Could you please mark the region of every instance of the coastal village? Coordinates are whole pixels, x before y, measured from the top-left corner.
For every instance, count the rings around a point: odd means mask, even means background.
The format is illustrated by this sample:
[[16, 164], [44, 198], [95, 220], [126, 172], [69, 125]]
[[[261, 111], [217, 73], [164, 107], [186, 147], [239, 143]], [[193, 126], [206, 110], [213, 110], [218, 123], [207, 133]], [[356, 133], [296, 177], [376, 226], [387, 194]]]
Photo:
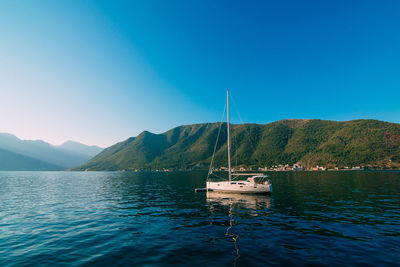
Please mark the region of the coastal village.
[[[232, 168], [232, 171], [242, 172], [249, 171], [262, 171], [260, 172], [269, 171], [330, 171], [351, 170], [366, 170], [370, 168], [368, 167], [363, 166], [347, 167], [348, 166], [341, 168], [337, 167], [331, 168], [325, 168], [327, 167], [317, 165], [317, 166], [311, 168], [307, 168], [304, 166], [300, 164], [295, 164], [291, 165], [287, 164], [283, 165], [284, 164], [278, 164], [280, 165], [275, 165], [270, 167], [266, 166], [266, 167], [247, 167]], [[222, 167], [220, 168], [216, 168], [212, 170], [216, 171], [228, 171], [228, 167]]]
[[[264, 167], [233, 167], [231, 172], [254, 172], [287, 171], [355, 171], [372, 170], [375, 169], [369, 166], [339, 167], [329, 168], [322, 166], [317, 165], [317, 166], [311, 168], [307, 168], [300, 164], [295, 164], [291, 165], [287, 164], [283, 165], [282, 163], [278, 165], [274, 165], [269, 167], [268, 166]], [[150, 171], [163, 172], [180, 171], [206, 170], [200, 165], [196, 165], [196, 168], [180, 169], [165, 168], [159, 169], [151, 169]], [[227, 167], [220, 167], [216, 168], [212, 168], [212, 171], [221, 172], [229, 171]], [[120, 171], [133, 171], [137, 172], [149, 170], [147, 169], [124, 169]]]
[[[246, 168], [244, 167], [236, 168], [232, 168], [232, 171], [240, 171], [238, 172], [247, 171], [329, 171], [350, 170], [364, 170], [368, 168], [363, 166], [349, 167], [345, 167], [341, 168], [337, 167], [331, 168], [325, 168], [327, 167], [317, 165], [317, 166], [311, 168], [307, 168], [303, 166], [300, 164], [295, 164], [291, 165], [287, 164], [283, 165], [284, 164], [278, 164], [280, 165], [276, 165], [269, 167], [260, 167], [256, 168], [250, 167]], [[222, 167], [218, 169], [215, 169], [215, 171], [228, 171], [228, 168], [224, 167]]]

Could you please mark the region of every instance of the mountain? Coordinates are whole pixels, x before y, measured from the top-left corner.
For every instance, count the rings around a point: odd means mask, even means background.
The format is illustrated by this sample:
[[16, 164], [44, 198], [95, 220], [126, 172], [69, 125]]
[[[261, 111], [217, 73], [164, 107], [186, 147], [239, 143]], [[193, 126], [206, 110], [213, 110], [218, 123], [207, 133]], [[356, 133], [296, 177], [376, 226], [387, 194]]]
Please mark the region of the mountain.
[[[34, 165], [34, 161], [28, 161], [31, 163], [26, 166], [31, 166], [33, 171], [38, 168], [41, 170], [46, 170], [65, 169], [80, 165], [87, 161], [101, 151], [95, 148], [72, 142], [67, 142], [60, 146], [55, 146], [40, 140], [22, 140], [13, 135], [6, 133], [0, 133], [0, 149], [14, 153], [20, 156], [24, 156], [26, 158], [22, 158], [15, 155], [13, 157], [9, 156], [14, 160], [12, 162], [18, 162], [18, 159], [21, 159], [21, 166], [25, 166], [23, 162], [28, 162], [27, 158], [37, 160], [38, 165]], [[0, 161], [0, 169], [10, 169], [10, 166], [15, 166], [14, 170], [19, 170], [18, 164], [11, 164], [11, 161]], [[44, 166], [48, 166], [48, 168], [44, 168]]]
[[[301, 163], [308, 167], [319, 165], [334, 167], [369, 165], [384, 168], [400, 168], [400, 125], [376, 120], [357, 120], [340, 122], [336, 121], [314, 120], [283, 120], [263, 125], [257, 124], [251, 124], [231, 125], [232, 155], [232, 165], [259, 166], [270, 166], [280, 164], [286, 164]], [[219, 124], [214, 123], [179, 126], [162, 134], [154, 134], [146, 131], [137, 136], [111, 146], [75, 170], [111, 170], [134, 169], [157, 169], [166, 168], [183, 169], [198, 166], [207, 167], [210, 162], [218, 132]], [[215, 166], [226, 166], [227, 152], [226, 123], [221, 128], [219, 141], [216, 147]]]
[[61, 145], [57, 147], [63, 149], [65, 149], [64, 150], [79, 154], [86, 157], [91, 158], [93, 157], [102, 151], [104, 149], [97, 146], [90, 146], [86, 145], [73, 141], [68, 141], [64, 143]]
[[16, 153], [2, 149], [0, 149], [0, 171], [36, 171], [55, 170], [59, 170], [63, 168], [40, 160], [39, 160], [26, 156]]

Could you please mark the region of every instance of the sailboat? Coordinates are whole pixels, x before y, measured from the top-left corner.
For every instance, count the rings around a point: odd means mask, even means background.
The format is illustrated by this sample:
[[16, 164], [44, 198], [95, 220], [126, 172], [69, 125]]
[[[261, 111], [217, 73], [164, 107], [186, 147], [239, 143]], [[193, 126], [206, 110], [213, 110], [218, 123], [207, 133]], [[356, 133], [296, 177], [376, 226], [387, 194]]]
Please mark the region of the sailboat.
[[[211, 191], [229, 193], [247, 193], [254, 194], [256, 193], [267, 194], [272, 192], [272, 186], [271, 181], [267, 179], [269, 177], [261, 173], [232, 173], [231, 162], [231, 146], [230, 133], [229, 110], [229, 90], [227, 90], [227, 138], [228, 142], [227, 146], [228, 154], [228, 181], [222, 181], [214, 182], [207, 180], [212, 172], [212, 160], [211, 162], [206, 184], [206, 191]], [[251, 176], [244, 180], [235, 180], [234, 182], [233, 175], [235, 179], [240, 176]]]

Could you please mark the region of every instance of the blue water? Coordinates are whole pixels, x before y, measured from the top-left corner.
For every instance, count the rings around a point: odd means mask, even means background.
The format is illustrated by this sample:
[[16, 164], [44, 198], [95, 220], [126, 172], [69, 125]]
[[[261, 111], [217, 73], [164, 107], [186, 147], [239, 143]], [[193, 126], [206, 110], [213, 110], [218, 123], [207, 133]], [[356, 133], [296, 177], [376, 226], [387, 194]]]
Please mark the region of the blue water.
[[0, 172], [0, 266], [95, 266], [182, 265], [225, 266], [298, 265], [392, 265], [400, 263], [400, 172], [328, 172], [270, 173], [274, 189], [272, 196], [223, 195], [219, 194], [194, 193], [194, 188], [204, 186], [205, 173], [199, 172], [158, 173], [98, 172]]

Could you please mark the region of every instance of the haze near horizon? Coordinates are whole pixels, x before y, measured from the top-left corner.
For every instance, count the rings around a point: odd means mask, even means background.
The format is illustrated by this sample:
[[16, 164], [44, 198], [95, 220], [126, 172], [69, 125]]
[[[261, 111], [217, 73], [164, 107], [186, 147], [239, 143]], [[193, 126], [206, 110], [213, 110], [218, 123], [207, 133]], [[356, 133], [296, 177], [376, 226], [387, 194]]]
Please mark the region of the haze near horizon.
[[373, 1], [309, 1], [302, 3], [295, 1], [201, 1], [197, 2], [177, 1], [68, 1], [64, 2], [42, 1], [28, 2], [4, 1], [0, 4], [0, 36], [0, 131], [13, 134], [23, 139], [38, 139], [57, 144], [72, 140], [91, 145], [106, 147], [146, 130], [160, 134], [178, 125], [218, 121], [223, 111], [226, 89], [230, 89], [233, 99], [232, 123], [242, 122], [265, 123], [289, 118], [306, 119], [350, 120], [368, 118], [400, 123], [399, 89], [400, 85], [400, 32], [400, 3], [396, 1], [377, 2]]

